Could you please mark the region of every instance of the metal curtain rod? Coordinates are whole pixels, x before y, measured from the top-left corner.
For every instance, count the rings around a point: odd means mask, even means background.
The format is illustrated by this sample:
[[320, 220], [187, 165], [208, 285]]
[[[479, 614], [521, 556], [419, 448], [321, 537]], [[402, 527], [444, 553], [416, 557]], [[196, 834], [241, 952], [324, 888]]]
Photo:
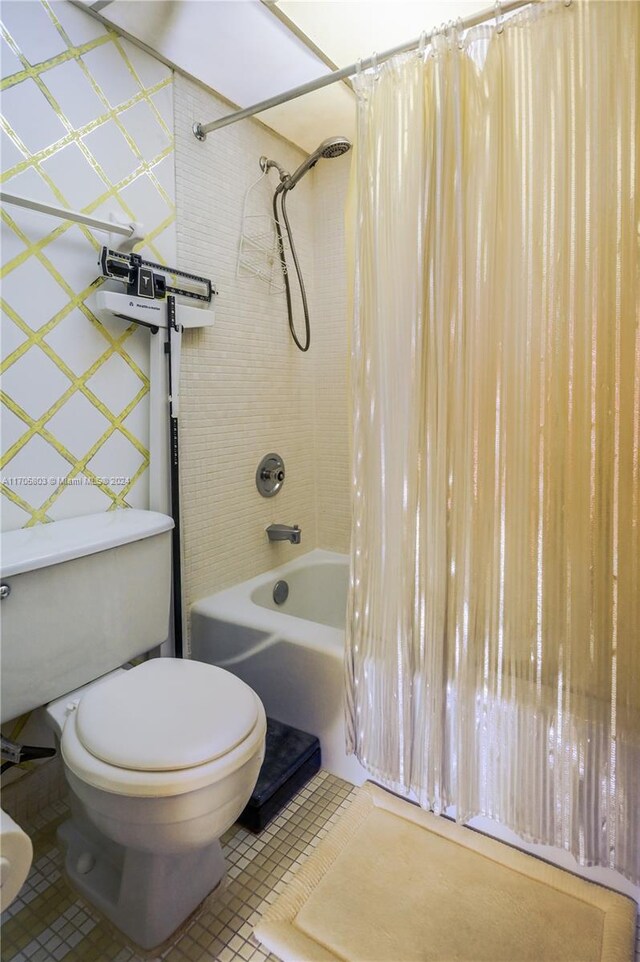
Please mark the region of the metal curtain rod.
[[5, 203], [33, 210], [63, 219], [83, 224], [94, 229], [131, 238], [135, 235], [140, 236], [140, 225], [131, 224], [125, 225], [114, 222], [104, 221], [81, 213], [47, 204], [34, 200], [2, 191], [0, 191], [0, 200]]
[[[399, 54], [416, 49], [423, 43], [427, 43], [441, 31], [438, 27], [416, 39], [404, 43], [379, 54], [345, 67], [246, 108], [237, 111], [207, 124], [194, 123], [192, 129], [195, 137], [204, 142], [208, 133], [249, 117], [354, 75], [361, 69], [373, 67]], [[541, 0], [504, 0], [504, 2], [485, 9], [458, 21], [458, 26], [465, 31], [486, 21], [540, 1]]]

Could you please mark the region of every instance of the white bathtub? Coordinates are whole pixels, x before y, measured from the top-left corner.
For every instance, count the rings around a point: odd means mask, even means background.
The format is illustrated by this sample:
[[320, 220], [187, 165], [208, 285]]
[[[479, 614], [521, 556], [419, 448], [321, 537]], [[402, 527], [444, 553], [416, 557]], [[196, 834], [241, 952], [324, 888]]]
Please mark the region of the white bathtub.
[[[193, 658], [228, 669], [249, 684], [260, 695], [269, 716], [318, 736], [321, 744], [323, 768], [355, 784], [362, 784], [368, 774], [354, 757], [346, 755], [343, 707], [343, 673], [344, 629], [348, 576], [348, 559], [344, 555], [316, 549], [279, 568], [200, 600], [191, 607], [191, 645]], [[289, 584], [289, 597], [280, 607], [273, 601], [273, 587], [281, 579]]]

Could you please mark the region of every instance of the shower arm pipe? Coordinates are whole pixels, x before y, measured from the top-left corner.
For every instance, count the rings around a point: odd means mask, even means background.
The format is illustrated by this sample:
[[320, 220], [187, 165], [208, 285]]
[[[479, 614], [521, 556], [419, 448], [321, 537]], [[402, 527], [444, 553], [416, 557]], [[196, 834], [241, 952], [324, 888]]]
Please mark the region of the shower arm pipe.
[[[209, 133], [310, 93], [341, 80], [354, 76], [359, 71], [373, 67], [399, 54], [412, 51], [427, 43], [440, 32], [442, 28], [436, 28], [416, 39], [406, 42], [388, 50], [325, 75], [256, 104], [229, 114], [207, 124], [194, 123], [192, 129], [195, 137], [203, 142]], [[544, 0], [505, 0], [501, 3], [480, 11], [456, 22], [459, 29], [466, 30], [526, 6], [531, 6]]]

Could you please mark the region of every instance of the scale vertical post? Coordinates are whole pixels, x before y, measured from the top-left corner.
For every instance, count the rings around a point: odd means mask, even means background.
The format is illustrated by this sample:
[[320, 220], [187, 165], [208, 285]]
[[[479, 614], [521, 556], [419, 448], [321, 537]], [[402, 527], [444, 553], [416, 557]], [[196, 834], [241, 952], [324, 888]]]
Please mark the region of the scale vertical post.
[[[152, 353], [156, 375], [161, 364], [160, 351], [164, 350], [167, 361], [169, 431], [162, 437], [169, 440], [169, 490], [170, 511], [174, 521], [172, 537], [172, 568], [174, 651], [176, 657], [183, 657], [183, 614], [182, 591], [179, 451], [179, 393], [181, 345], [184, 328], [204, 328], [213, 325], [214, 315], [210, 305], [217, 292], [211, 280], [179, 269], [144, 259], [138, 253], [118, 251], [102, 246], [99, 261], [103, 277], [122, 283], [126, 289], [126, 294], [103, 290], [97, 294], [98, 312], [146, 327], [154, 334], [166, 329], [166, 340], [157, 355]], [[150, 505], [164, 511], [165, 494], [159, 484], [154, 483], [150, 488]], [[187, 302], [181, 306], [181, 322], [176, 321], [176, 297], [184, 298]], [[194, 300], [204, 306], [201, 311], [188, 305]], [[161, 458], [166, 452], [165, 441], [154, 446], [161, 449]], [[166, 302], [166, 315], [161, 304], [162, 300]], [[152, 427], [152, 439], [156, 434]]]
[[170, 488], [171, 512], [174, 522], [172, 541], [173, 613], [175, 657], [183, 657], [183, 620], [182, 597], [181, 554], [180, 498], [179, 453], [179, 435], [177, 411], [177, 397], [180, 385], [173, 383], [174, 375], [172, 360], [172, 350], [180, 349], [178, 345], [172, 345], [172, 337], [180, 337], [180, 332], [176, 320], [176, 297], [170, 294], [167, 298], [167, 335], [166, 348], [168, 363], [169, 409], [170, 453]]

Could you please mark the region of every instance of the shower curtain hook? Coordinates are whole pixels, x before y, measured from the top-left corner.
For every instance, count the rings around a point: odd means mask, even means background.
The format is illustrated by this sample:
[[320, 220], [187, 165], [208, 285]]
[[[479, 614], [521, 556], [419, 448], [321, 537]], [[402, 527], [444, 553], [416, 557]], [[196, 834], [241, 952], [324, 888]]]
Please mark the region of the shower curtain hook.
[[423, 59], [425, 54], [427, 38], [427, 31], [423, 30], [420, 35], [418, 47], [418, 53], [420, 58]]
[[464, 39], [463, 35], [464, 29], [462, 18], [458, 16], [455, 27], [458, 39], [458, 47], [461, 51], [464, 49]]
[[504, 26], [502, 16], [502, 5], [500, 0], [496, 0], [495, 5], [496, 34], [503, 34]]

